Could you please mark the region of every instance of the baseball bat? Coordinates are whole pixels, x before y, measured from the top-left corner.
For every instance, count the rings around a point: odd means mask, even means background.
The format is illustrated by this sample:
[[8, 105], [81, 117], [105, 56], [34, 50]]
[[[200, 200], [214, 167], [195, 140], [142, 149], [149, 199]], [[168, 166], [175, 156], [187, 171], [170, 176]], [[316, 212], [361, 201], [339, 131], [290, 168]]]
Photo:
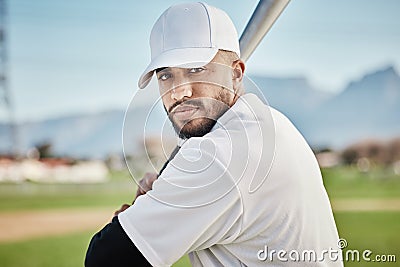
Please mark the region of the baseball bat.
[[254, 11], [241, 36], [239, 42], [241, 53], [241, 59], [246, 62], [251, 55], [257, 47], [266, 34], [286, 7], [290, 0], [260, 0]]

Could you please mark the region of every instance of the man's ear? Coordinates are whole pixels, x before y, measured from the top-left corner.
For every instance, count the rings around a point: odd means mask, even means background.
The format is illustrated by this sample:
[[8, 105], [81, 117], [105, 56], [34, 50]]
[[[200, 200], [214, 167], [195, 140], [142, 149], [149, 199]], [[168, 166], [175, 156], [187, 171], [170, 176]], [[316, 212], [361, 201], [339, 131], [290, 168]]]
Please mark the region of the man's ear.
[[243, 79], [245, 68], [245, 63], [240, 59], [236, 60], [232, 63], [232, 73], [233, 87], [234, 89], [239, 88]]

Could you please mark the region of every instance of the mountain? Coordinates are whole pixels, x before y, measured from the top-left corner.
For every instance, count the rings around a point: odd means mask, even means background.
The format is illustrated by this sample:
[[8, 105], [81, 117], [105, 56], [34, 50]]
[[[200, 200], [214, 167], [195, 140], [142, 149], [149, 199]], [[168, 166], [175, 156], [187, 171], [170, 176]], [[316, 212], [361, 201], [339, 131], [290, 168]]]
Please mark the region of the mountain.
[[[276, 108], [288, 116], [313, 147], [328, 147], [340, 149], [349, 144], [361, 139], [372, 138], [387, 138], [400, 135], [400, 77], [393, 67], [388, 67], [368, 74], [356, 81], [352, 82], [338, 94], [334, 95], [312, 87], [305, 78], [300, 77], [292, 78], [279, 78], [255, 76], [251, 78], [257, 85], [259, 89], [258, 93], [264, 95], [270, 105]], [[154, 134], [173, 135], [162, 106], [143, 105], [130, 107], [126, 114], [125, 125], [124, 123], [125, 110], [113, 110], [95, 114], [84, 114], [51, 119], [40, 121], [22, 123], [18, 126], [19, 130], [20, 150], [25, 151], [38, 144], [51, 143], [53, 152], [58, 155], [65, 155], [79, 157], [102, 158], [111, 153], [122, 154], [122, 136], [124, 132], [124, 149], [131, 152], [143, 145], [143, 137]], [[0, 124], [0, 153], [9, 150], [10, 144], [7, 125]]]
[[[96, 114], [85, 114], [68, 116], [40, 121], [23, 123], [18, 126], [18, 143], [19, 151], [27, 152], [30, 148], [44, 144], [51, 144], [51, 153], [61, 156], [70, 156], [82, 158], [103, 158], [110, 154], [122, 154], [123, 150], [122, 137], [123, 131], [126, 135], [125, 142], [127, 143], [125, 149], [132, 150], [136, 148], [139, 143], [138, 139], [142, 135], [145, 126], [148, 133], [153, 134], [157, 130], [154, 125], [162, 124], [161, 121], [166, 116], [162, 114], [156, 108], [152, 113], [148, 111], [149, 107], [144, 107], [133, 108], [126, 112], [123, 110], [114, 110], [106, 111]], [[9, 128], [6, 124], [0, 124], [0, 153], [6, 151], [10, 151]], [[158, 118], [152, 122], [146, 124], [147, 114], [153, 114], [152, 117]], [[124, 118], [126, 115], [126, 120], [124, 126]]]
[[400, 135], [400, 77], [394, 68], [390, 66], [365, 75], [359, 80], [351, 82], [338, 95], [330, 94], [314, 88], [303, 78], [275, 78], [255, 76], [251, 78], [258, 86], [271, 106], [276, 108], [289, 117], [313, 147], [326, 147], [341, 148], [362, 138], [388, 138]]
[[306, 131], [309, 126], [309, 119], [312, 114], [328, 100], [333, 96], [333, 94], [313, 88], [306, 79], [302, 77], [290, 78], [278, 78], [258, 76], [253, 76], [251, 78], [265, 97], [269, 105], [277, 109], [291, 119], [291, 120], [301, 132]]
[[278, 78], [258, 76], [252, 76], [251, 78], [263, 93], [270, 105], [279, 109], [286, 115], [295, 117], [301, 113], [313, 111], [317, 108], [333, 95], [332, 94], [313, 88], [304, 77], [286, 78]]
[[304, 133], [315, 144], [320, 145], [324, 144], [328, 146], [338, 147], [342, 147], [365, 137], [380, 138], [387, 138], [400, 135], [400, 77], [393, 67], [388, 67], [372, 73], [367, 74], [359, 80], [351, 82], [341, 93], [331, 98], [313, 112], [314, 116], [310, 120], [317, 127], [305, 127], [309, 130]]
[[52, 152], [59, 155], [71, 155], [83, 157], [95, 157], [98, 155], [103, 155], [105, 151], [116, 152], [118, 146], [121, 142], [121, 138], [114, 138], [121, 135], [120, 132], [124, 114], [123, 112], [115, 110], [116, 111], [109, 111], [98, 114], [88, 114], [69, 116], [35, 122], [22, 123], [18, 128], [18, 146], [21, 151], [25, 151], [32, 147], [47, 143], [52, 145]]

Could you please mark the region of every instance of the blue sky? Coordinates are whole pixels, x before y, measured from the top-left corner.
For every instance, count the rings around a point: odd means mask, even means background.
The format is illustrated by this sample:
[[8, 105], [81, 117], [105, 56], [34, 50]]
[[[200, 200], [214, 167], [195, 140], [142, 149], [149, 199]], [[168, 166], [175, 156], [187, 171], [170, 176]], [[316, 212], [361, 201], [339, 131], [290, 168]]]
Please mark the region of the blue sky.
[[[171, 5], [182, 1], [150, 1], [60, 0], [9, 0], [8, 28], [9, 76], [16, 116], [19, 121], [34, 120], [84, 112], [97, 112], [102, 110], [126, 107], [137, 88], [137, 79], [148, 63], [150, 56], [148, 37], [154, 22], [163, 11]], [[349, 81], [358, 79], [367, 73], [391, 64], [400, 71], [400, 0], [354, 0], [350, 1], [293, 0], [248, 62], [247, 73], [281, 77], [294, 76], [304, 76], [318, 89], [330, 91], [341, 91]], [[228, 12], [240, 34], [258, 1], [212, 1], [207, 2]], [[0, 121], [6, 114], [0, 108]]]

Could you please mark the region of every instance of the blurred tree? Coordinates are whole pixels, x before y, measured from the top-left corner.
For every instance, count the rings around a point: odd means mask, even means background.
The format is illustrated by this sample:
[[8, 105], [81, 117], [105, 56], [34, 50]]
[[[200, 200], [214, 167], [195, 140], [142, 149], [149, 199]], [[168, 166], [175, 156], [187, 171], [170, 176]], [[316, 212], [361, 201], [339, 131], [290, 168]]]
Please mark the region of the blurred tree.
[[390, 165], [400, 160], [400, 138], [397, 138], [387, 142], [382, 142], [375, 140], [368, 140], [357, 143], [350, 146], [343, 150], [341, 154], [342, 160], [345, 164], [354, 164], [358, 162], [361, 158], [368, 159], [372, 163], [383, 165]]
[[388, 159], [388, 163], [394, 163], [398, 161], [400, 161], [400, 138], [396, 138], [389, 142], [388, 147], [389, 152]]
[[343, 163], [348, 165], [356, 163], [356, 162], [358, 158], [358, 154], [355, 148], [353, 147], [348, 147], [350, 148], [346, 148], [341, 154]]
[[49, 142], [44, 142], [36, 146], [36, 148], [39, 153], [39, 158], [49, 158], [53, 157], [52, 152], [52, 144]]

